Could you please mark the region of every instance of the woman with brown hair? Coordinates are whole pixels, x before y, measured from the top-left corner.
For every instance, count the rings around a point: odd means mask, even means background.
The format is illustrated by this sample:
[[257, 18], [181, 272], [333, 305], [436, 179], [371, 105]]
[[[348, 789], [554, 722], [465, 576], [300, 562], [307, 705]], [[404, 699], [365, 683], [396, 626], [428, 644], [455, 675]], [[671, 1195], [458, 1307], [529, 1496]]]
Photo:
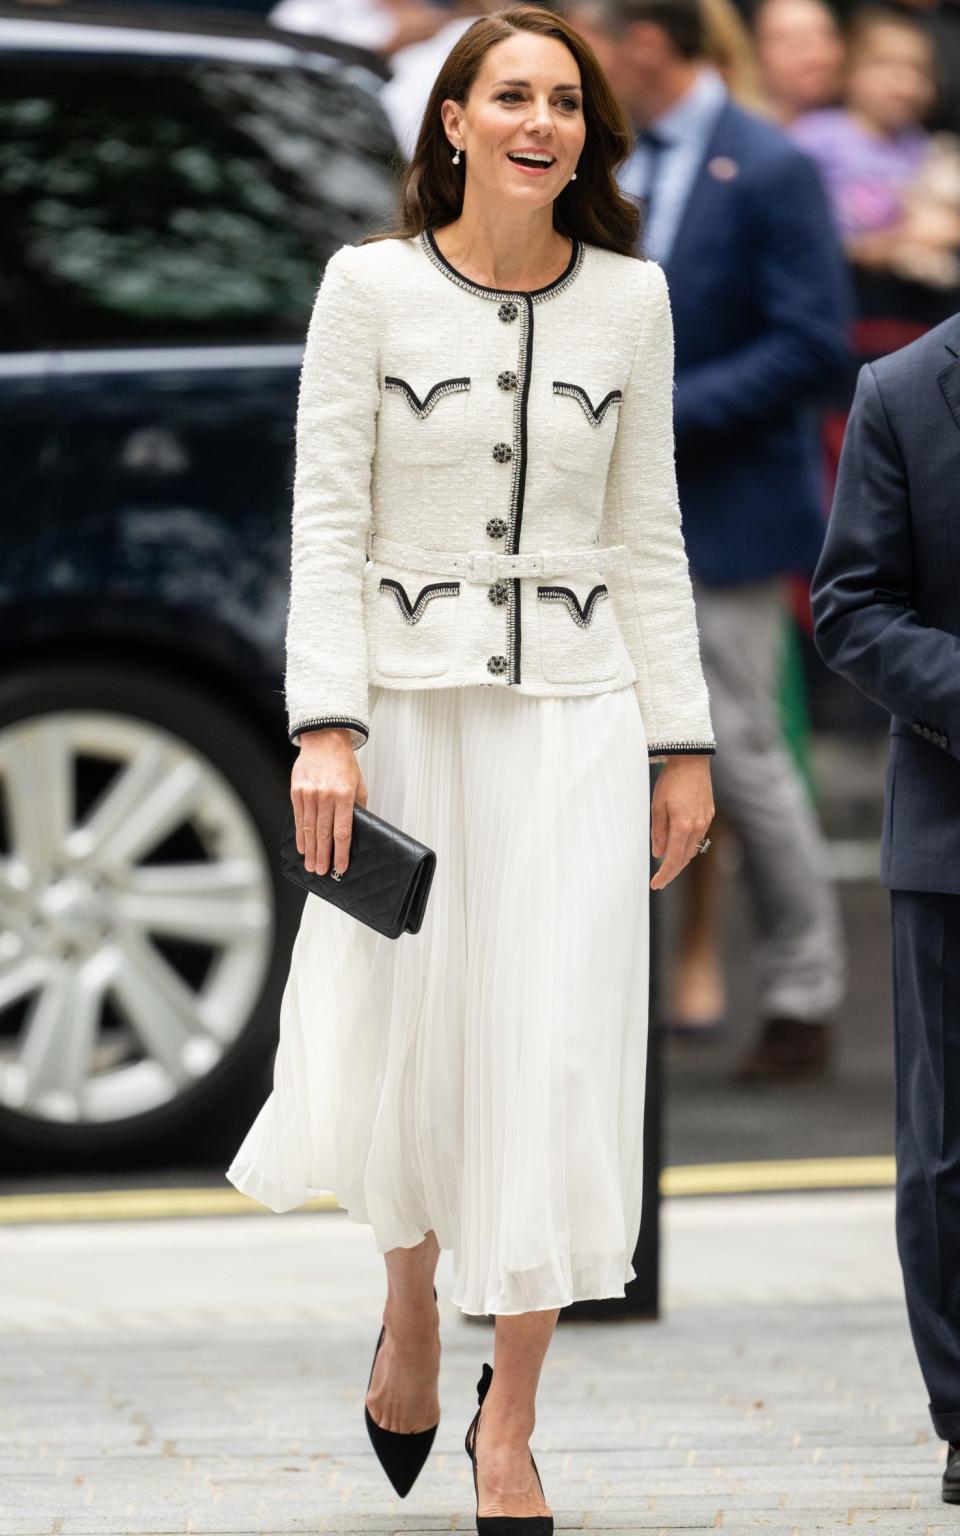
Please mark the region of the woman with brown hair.
[[[567, 23], [542, 8], [514, 7], [477, 21], [454, 46], [437, 79], [405, 179], [399, 227], [329, 260], [308, 331], [298, 407], [286, 688], [290, 735], [300, 747], [290, 791], [306, 868], [332, 874], [347, 868], [353, 804], [366, 805], [436, 849], [437, 869], [421, 933], [390, 942], [314, 896], [307, 897], [282, 1007], [273, 1090], [228, 1169], [230, 1181], [278, 1212], [330, 1189], [353, 1220], [369, 1223], [387, 1267], [387, 1300], [366, 1397], [366, 1423], [376, 1452], [401, 1497], [418, 1477], [438, 1425], [439, 1320], [433, 1283], [440, 1248], [454, 1251], [453, 1301], [466, 1313], [496, 1316], [494, 1370], [485, 1364], [467, 1444], [477, 1483], [478, 1531], [542, 1536], [554, 1528], [529, 1449], [540, 1370], [560, 1308], [578, 1299], [623, 1296], [640, 1223], [648, 973], [648, 888], [662, 889], [707, 842], [713, 738], [676, 492], [672, 428], [672, 321], [661, 268], [635, 257], [637, 209], [618, 193], [612, 173], [629, 149], [629, 131], [591, 51]], [[652, 850], [663, 862], [649, 885], [649, 757], [665, 760], [652, 801]]]

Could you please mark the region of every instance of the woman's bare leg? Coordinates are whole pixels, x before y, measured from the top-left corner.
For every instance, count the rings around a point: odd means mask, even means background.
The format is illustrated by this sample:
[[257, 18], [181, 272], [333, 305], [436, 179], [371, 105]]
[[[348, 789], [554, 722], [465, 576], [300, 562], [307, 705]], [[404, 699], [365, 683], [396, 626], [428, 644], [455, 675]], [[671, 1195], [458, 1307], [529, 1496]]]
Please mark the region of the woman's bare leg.
[[439, 1313], [433, 1294], [434, 1277], [440, 1250], [434, 1233], [429, 1231], [422, 1242], [411, 1248], [393, 1248], [384, 1255], [387, 1274], [387, 1297], [383, 1318], [386, 1333], [379, 1351], [366, 1403], [374, 1420], [381, 1428], [398, 1433], [424, 1431], [437, 1423], [440, 1417], [437, 1384], [440, 1360]]
[[479, 1494], [479, 1513], [483, 1516], [534, 1516], [552, 1513], [543, 1498], [531, 1461], [529, 1442], [535, 1423], [536, 1394], [542, 1365], [560, 1312], [556, 1309], [513, 1315], [500, 1315], [496, 1317], [493, 1380], [483, 1405], [476, 1445]]

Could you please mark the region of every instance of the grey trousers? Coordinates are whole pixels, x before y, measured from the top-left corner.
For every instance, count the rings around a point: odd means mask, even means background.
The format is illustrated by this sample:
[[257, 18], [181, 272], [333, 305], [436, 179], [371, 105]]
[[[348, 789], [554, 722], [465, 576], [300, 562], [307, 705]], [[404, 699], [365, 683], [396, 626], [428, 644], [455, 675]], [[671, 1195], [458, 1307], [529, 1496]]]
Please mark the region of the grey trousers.
[[716, 805], [732, 826], [743, 853], [745, 874], [759, 938], [757, 953], [763, 1014], [815, 1020], [825, 1017], [840, 1002], [845, 990], [845, 950], [838, 900], [826, 873], [826, 846], [807, 788], [785, 743], [779, 719], [778, 688], [785, 605], [779, 579], [729, 588], [693, 584], [704, 668], [718, 750], [711, 764]]

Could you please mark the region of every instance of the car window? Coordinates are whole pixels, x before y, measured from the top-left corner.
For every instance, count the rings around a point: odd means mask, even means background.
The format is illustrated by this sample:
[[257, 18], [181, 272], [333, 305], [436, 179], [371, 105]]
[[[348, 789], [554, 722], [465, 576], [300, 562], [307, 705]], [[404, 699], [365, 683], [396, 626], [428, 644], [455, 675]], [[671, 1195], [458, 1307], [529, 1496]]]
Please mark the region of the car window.
[[385, 223], [394, 198], [393, 142], [376, 100], [343, 73], [321, 74], [299, 68], [267, 70], [199, 63], [172, 66], [74, 58], [70, 63], [0, 60], [0, 348], [104, 345], [146, 340], [167, 343], [248, 339], [302, 339], [323, 264], [334, 249]]

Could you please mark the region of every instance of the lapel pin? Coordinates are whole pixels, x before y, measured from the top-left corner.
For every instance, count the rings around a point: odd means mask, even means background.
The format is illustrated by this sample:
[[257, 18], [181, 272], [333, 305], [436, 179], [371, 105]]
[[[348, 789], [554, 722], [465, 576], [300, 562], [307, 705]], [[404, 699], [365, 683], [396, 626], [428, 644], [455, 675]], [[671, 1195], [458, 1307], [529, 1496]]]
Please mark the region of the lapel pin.
[[707, 169], [709, 174], [718, 181], [729, 181], [735, 178], [739, 172], [738, 164], [730, 157], [721, 155], [713, 158], [708, 162]]

